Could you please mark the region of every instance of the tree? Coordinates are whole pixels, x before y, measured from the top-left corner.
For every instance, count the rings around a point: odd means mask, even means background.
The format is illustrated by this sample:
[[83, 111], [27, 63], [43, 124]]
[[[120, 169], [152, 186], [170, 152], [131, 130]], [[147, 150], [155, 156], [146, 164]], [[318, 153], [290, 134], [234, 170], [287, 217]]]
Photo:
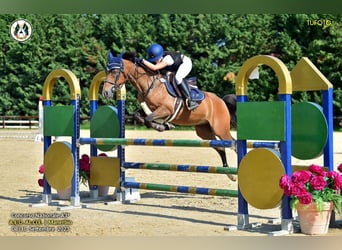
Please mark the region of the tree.
[[[0, 113], [4, 115], [36, 115], [38, 98], [42, 93], [43, 84], [48, 74], [53, 70], [63, 68], [71, 70], [79, 79], [82, 93], [81, 110], [82, 117], [89, 115], [89, 103], [88, 96], [90, 82], [97, 73], [106, 68], [108, 51], [110, 50], [117, 54], [128, 51], [136, 51], [138, 57], [147, 57], [147, 49], [149, 45], [156, 42], [162, 44], [166, 50], [176, 50], [188, 55], [193, 59], [193, 69], [189, 76], [196, 76], [201, 89], [213, 92], [222, 97], [226, 94], [235, 92], [233, 81], [225, 81], [224, 77], [229, 72], [236, 75], [242, 65], [247, 59], [260, 54], [278, 56], [291, 71], [301, 57], [307, 56], [334, 85], [334, 116], [342, 116], [342, 69], [341, 65], [342, 15], [319, 14], [283, 14], [279, 15], [263, 14], [111, 14], [73, 14], [57, 15], [46, 14], [0, 15], [0, 27], [8, 27], [15, 19], [24, 18], [30, 21], [33, 27], [32, 39], [24, 43], [19, 43], [10, 38], [7, 29], [0, 29]], [[278, 80], [270, 68], [263, 66], [259, 68], [260, 78], [249, 81], [248, 96], [251, 101], [260, 101], [277, 100]], [[66, 104], [70, 102], [68, 85], [61, 78], [53, 91], [53, 102]], [[140, 108], [137, 102], [135, 89], [127, 84], [127, 113], [131, 114]], [[309, 100], [320, 102], [321, 97], [319, 92], [299, 92], [292, 95], [293, 102]], [[100, 104], [115, 104], [115, 101], [109, 102], [100, 97]]]

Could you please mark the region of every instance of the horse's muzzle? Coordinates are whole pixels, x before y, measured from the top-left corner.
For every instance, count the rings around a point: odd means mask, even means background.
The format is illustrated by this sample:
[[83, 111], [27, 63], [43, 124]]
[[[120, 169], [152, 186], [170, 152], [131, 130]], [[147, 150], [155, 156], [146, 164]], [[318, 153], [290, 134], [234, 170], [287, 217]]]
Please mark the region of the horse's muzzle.
[[107, 89], [103, 88], [102, 93], [103, 97], [105, 97], [107, 99], [113, 98], [114, 97], [114, 93], [116, 88], [113, 86], [111, 88]]

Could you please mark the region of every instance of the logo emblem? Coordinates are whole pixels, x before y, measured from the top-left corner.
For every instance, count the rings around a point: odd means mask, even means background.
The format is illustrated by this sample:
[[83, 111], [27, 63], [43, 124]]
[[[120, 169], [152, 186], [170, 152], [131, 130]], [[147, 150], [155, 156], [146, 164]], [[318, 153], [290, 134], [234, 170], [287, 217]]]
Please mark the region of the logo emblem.
[[30, 39], [30, 38], [32, 34], [32, 27], [30, 23], [26, 20], [24, 19], [20, 19], [13, 22], [10, 27], [10, 33], [13, 39], [19, 42], [24, 42]]

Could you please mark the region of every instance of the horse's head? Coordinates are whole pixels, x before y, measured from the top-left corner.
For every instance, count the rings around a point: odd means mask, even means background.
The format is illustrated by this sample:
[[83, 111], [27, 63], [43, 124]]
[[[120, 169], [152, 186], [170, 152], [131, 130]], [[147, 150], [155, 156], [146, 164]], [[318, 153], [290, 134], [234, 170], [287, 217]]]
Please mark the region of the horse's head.
[[126, 52], [116, 57], [109, 51], [108, 58], [108, 62], [106, 72], [106, 78], [103, 87], [102, 94], [106, 99], [114, 97], [114, 92], [118, 90], [128, 81], [133, 84], [136, 89], [141, 93], [148, 93], [154, 85], [150, 83], [154, 83], [156, 72], [153, 72], [147, 68], [137, 60], [135, 52]]
[[124, 85], [127, 80], [127, 77], [125, 73], [125, 68], [123, 60], [121, 55], [117, 57], [113, 56], [114, 55], [110, 52], [109, 51], [108, 58], [108, 62], [106, 70], [106, 78], [104, 82], [102, 93], [103, 96], [108, 99], [109, 98], [113, 98], [114, 94], [115, 91], [119, 89]]

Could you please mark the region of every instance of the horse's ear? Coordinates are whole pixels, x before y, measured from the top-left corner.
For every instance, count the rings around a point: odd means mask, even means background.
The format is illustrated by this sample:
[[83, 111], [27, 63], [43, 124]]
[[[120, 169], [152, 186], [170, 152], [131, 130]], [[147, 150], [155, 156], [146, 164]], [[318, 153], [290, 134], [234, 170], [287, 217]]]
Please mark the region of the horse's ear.
[[109, 50], [108, 57], [108, 61], [111, 62], [112, 61], [114, 57], [111, 50]]
[[121, 55], [120, 55], [116, 57], [115, 57], [111, 51], [109, 51], [108, 56], [108, 57], [107, 72], [113, 69], [118, 69], [122, 70], [123, 68], [123, 64]]

